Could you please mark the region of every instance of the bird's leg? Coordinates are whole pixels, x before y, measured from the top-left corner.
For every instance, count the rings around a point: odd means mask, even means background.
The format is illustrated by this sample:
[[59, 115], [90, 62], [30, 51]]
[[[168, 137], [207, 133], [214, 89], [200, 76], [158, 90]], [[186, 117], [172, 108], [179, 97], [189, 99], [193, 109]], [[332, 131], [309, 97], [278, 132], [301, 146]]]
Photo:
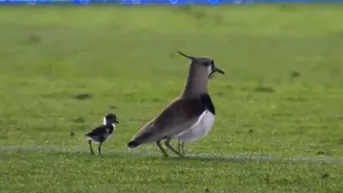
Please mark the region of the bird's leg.
[[159, 141], [156, 141], [156, 144], [164, 155], [166, 157], [170, 157], [168, 155], [161, 145], [161, 140], [157, 140]]
[[179, 152], [184, 155], [185, 155], [184, 148], [184, 142], [179, 140], [178, 143], [178, 152]]
[[170, 149], [172, 151], [181, 157], [183, 157], [183, 155], [179, 152], [174, 149], [171, 145], [170, 142], [171, 138], [167, 138], [165, 142], [166, 147]]
[[99, 155], [101, 155], [101, 150], [102, 142], [100, 142], [98, 148]]
[[92, 146], [92, 141], [90, 140], [88, 141], [91, 155], [94, 155], [94, 152]]
[[178, 151], [181, 152], [181, 142], [182, 141], [178, 140]]
[[181, 152], [184, 156], [185, 155], [184, 144], [184, 142], [181, 142]]

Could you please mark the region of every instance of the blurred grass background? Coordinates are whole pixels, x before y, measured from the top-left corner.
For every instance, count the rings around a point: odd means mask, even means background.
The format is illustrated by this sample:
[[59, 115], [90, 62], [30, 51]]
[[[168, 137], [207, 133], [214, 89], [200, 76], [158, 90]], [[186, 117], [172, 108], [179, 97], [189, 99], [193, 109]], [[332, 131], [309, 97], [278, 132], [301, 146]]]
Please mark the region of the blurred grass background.
[[[135, 192], [139, 190], [147, 192], [203, 192], [207, 188], [216, 192], [338, 192], [342, 189], [341, 165], [301, 165], [288, 163], [224, 162], [217, 160], [187, 160], [181, 161], [150, 158], [130, 158], [109, 154], [113, 150], [127, 152], [126, 143], [139, 128], [182, 91], [187, 73], [189, 61], [176, 54], [175, 50], [180, 50], [190, 55], [212, 57], [227, 74], [218, 76], [210, 81], [210, 92], [217, 110], [216, 122], [210, 134], [199, 142], [186, 144], [186, 151], [193, 154], [242, 153], [265, 154], [289, 156], [315, 156], [319, 154], [341, 157], [343, 140], [342, 129], [342, 56], [343, 41], [342, 6], [338, 4], [282, 4], [278, 5], [235, 5], [215, 7], [199, 6], [170, 7], [162, 6], [36, 6], [0, 7], [0, 132], [0, 147], [29, 146], [51, 146], [89, 150], [82, 134], [102, 122], [102, 116], [109, 111], [117, 113], [120, 122], [116, 134], [103, 148], [104, 158], [93, 158], [85, 154], [56, 154], [0, 151], [1, 192], [39, 192], [45, 190], [53, 192], [95, 192]], [[151, 152], [157, 151], [154, 146], [144, 146], [140, 147]], [[328, 180], [322, 181], [321, 175], [326, 172], [330, 173]], [[180, 180], [187, 183], [180, 186]], [[71, 184], [76, 178], [80, 181]]]

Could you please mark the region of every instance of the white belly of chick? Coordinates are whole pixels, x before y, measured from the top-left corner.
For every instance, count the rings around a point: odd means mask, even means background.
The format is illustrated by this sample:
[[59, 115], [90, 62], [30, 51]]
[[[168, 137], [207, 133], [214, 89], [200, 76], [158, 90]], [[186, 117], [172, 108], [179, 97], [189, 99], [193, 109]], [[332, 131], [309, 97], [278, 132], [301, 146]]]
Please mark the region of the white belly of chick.
[[215, 116], [210, 111], [206, 110], [199, 118], [197, 122], [189, 129], [175, 136], [174, 138], [179, 140], [182, 141], [194, 141], [198, 140], [204, 136], [206, 136], [211, 130], [214, 122]]

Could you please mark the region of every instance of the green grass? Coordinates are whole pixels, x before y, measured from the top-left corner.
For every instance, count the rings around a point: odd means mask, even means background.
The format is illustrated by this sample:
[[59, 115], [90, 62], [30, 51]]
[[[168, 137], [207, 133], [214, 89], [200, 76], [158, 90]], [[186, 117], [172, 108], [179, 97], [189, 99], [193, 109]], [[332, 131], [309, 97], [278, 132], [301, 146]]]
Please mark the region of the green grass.
[[[149, 157], [129, 154], [126, 145], [134, 133], [182, 91], [187, 73], [189, 61], [175, 53], [177, 49], [194, 56], [211, 56], [226, 73], [223, 77], [219, 75], [210, 81], [210, 92], [216, 107], [217, 114], [214, 128], [204, 140], [186, 144], [186, 151], [191, 154], [235, 154], [242, 153], [292, 157], [315, 156], [319, 153], [336, 158], [342, 157], [343, 139], [343, 78], [342, 73], [343, 53], [343, 6], [338, 4], [292, 5], [244, 5], [213, 7], [172, 7], [87, 6], [81, 7], [65, 6], [0, 7], [0, 193], [29, 192], [67, 193], [72, 192], [154, 192], [158, 193], [185, 192], [223, 192], [254, 193], [291, 192], [318, 193], [341, 192], [343, 188], [342, 165], [300, 162], [256, 161], [193, 158], [181, 159], [168, 159], [161, 157], [155, 145], [147, 145], [139, 148], [141, 152], [154, 152], [158, 156]], [[103, 157], [88, 155], [87, 143], [83, 138], [83, 134], [102, 121], [102, 116], [109, 111], [117, 113], [120, 124], [114, 137], [103, 146]], [[3, 150], [14, 146], [53, 147], [78, 150], [78, 152], [42, 152]], [[87, 93], [90, 97], [79, 101], [74, 96]], [[300, 72], [300, 77], [290, 78], [293, 72]]]

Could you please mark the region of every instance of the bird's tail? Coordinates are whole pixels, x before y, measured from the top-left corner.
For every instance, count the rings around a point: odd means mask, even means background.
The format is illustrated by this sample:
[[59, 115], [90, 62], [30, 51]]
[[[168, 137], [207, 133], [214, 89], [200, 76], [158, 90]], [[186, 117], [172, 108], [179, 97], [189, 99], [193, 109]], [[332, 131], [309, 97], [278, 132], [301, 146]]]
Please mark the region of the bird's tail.
[[92, 140], [90, 135], [91, 134], [87, 133], [83, 135], [85, 136], [84, 137], [88, 140]]
[[127, 144], [129, 148], [135, 148], [140, 145], [140, 143], [133, 141], [131, 141]]

